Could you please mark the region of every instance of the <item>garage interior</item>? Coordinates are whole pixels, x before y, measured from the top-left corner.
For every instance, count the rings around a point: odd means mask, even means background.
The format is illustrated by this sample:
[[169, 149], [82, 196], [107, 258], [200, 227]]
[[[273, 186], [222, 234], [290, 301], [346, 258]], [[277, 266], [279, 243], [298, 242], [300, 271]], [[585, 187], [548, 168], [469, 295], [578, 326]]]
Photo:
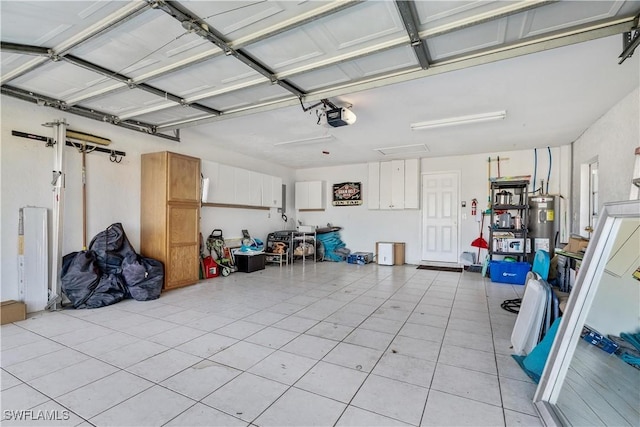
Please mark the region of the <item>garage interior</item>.
[[[638, 58], [640, 2], [634, 1], [148, 1], [1, 1], [1, 5], [0, 273], [2, 302], [25, 300], [25, 283], [35, 277], [41, 282], [39, 305], [27, 306], [27, 319], [2, 325], [1, 376], [3, 425], [42, 423], [43, 418], [61, 425], [522, 425], [598, 423], [637, 426], [639, 411], [589, 409], [586, 401], [549, 419], [533, 402], [538, 386], [513, 359], [512, 334], [517, 315], [501, 309], [502, 301], [523, 298], [525, 286], [498, 282], [464, 264], [470, 253], [474, 267], [496, 254], [492, 240], [492, 183], [523, 179], [529, 196], [548, 194], [556, 199], [553, 249], [594, 234], [604, 204], [633, 198], [640, 138], [640, 62]], [[88, 249], [92, 238], [120, 223], [136, 253], [164, 263], [164, 290], [157, 300], [126, 299], [106, 307], [74, 309], [60, 300], [62, 256]], [[252, 238], [247, 245], [265, 244], [270, 261], [253, 268], [254, 256], [240, 253], [243, 270], [208, 278], [201, 257], [214, 253], [206, 241], [218, 229], [231, 249], [243, 247], [245, 229]], [[637, 284], [607, 288], [606, 300], [631, 301], [615, 305], [600, 304], [589, 320], [624, 314], [623, 330], [610, 330], [606, 321], [593, 320], [604, 334], [640, 330]], [[25, 260], [24, 208], [42, 208], [39, 258]], [[352, 264], [347, 252], [330, 253], [319, 242], [327, 229], [349, 250], [375, 259]], [[192, 192], [172, 198], [174, 176]], [[437, 223], [432, 213], [446, 205], [448, 223]], [[190, 234], [190, 241], [173, 242], [171, 229]], [[273, 256], [274, 243], [287, 242], [284, 257]], [[487, 249], [472, 244], [479, 236], [489, 240]], [[395, 262], [382, 262], [388, 243]]]

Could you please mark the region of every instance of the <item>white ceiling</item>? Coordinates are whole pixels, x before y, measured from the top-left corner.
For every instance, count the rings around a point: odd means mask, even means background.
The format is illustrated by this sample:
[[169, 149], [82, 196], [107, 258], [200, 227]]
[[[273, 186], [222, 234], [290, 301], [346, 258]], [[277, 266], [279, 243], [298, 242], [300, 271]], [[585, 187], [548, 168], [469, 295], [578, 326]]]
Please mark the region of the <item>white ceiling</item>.
[[[618, 66], [624, 32], [636, 27], [640, 6], [638, 1], [543, 2], [445, 1], [396, 2], [392, 1], [194, 1], [186, 2], [42, 1], [0, 1], [2, 51], [0, 55], [2, 93], [156, 135], [186, 141], [198, 140], [298, 169], [394, 158], [442, 156], [562, 145], [574, 141], [588, 126], [640, 83], [640, 61], [637, 54]], [[508, 111], [504, 120], [411, 132], [409, 123], [504, 110]], [[322, 98], [338, 106], [350, 105], [358, 120], [353, 125], [334, 128], [316, 123], [322, 104], [306, 112], [301, 108], [317, 105]], [[426, 144], [427, 152], [383, 156], [375, 148], [404, 146]], [[298, 144], [274, 144], [329, 135], [332, 139]]]

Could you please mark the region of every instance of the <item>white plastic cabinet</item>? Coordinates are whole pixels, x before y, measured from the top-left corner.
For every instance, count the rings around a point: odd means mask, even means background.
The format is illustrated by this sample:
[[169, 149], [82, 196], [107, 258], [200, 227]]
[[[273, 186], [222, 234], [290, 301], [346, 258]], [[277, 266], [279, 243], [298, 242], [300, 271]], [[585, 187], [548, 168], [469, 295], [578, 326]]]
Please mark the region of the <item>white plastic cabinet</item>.
[[204, 203], [231, 205], [265, 207], [281, 207], [282, 201], [282, 178], [231, 166], [209, 161], [202, 161], [202, 175], [209, 180], [207, 200], [203, 200]]
[[297, 210], [321, 209], [325, 209], [325, 181], [306, 181], [304, 182], [295, 182], [295, 206]]
[[410, 159], [404, 161], [404, 209], [419, 209], [420, 174], [420, 159]]
[[404, 160], [395, 160], [393, 161], [380, 163], [380, 209], [404, 209]]
[[409, 160], [395, 160], [386, 162], [374, 163], [370, 163], [368, 167], [369, 191], [368, 189], [369, 200], [368, 205], [369, 209], [395, 210], [402, 209], [419, 209], [419, 159], [411, 159]]
[[368, 194], [367, 201], [367, 205], [369, 209], [380, 209], [380, 165], [379, 161], [374, 163], [368, 163], [368, 170], [367, 193]]
[[248, 205], [253, 206], [263, 206], [264, 190], [264, 182], [268, 176], [264, 174], [258, 172], [250, 171], [250, 199]]
[[235, 204], [235, 186], [234, 182], [235, 176], [235, 168], [224, 164], [218, 164], [218, 175], [215, 177], [211, 177], [212, 185], [214, 191], [210, 191], [210, 194], [209, 198], [211, 202], [225, 204]]
[[282, 178], [273, 176], [271, 178], [271, 198], [269, 199], [270, 203], [267, 207], [273, 207], [278, 208], [282, 207]]
[[234, 182], [235, 186], [235, 199], [233, 203], [239, 205], [251, 205], [252, 192], [251, 185], [252, 185], [251, 178], [251, 171], [244, 169], [238, 168], [234, 168], [234, 174], [235, 178]]
[[282, 204], [282, 178], [268, 175], [263, 175], [262, 188], [262, 206], [272, 208], [280, 208]]

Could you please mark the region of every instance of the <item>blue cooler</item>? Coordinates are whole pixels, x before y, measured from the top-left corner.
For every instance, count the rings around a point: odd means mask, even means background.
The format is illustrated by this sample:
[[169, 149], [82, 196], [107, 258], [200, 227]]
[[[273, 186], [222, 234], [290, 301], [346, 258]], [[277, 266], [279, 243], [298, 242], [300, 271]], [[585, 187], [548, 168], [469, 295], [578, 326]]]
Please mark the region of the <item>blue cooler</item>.
[[531, 268], [530, 264], [526, 262], [490, 261], [490, 277], [492, 282], [504, 283], [520, 285], [524, 285], [526, 281], [526, 277]]

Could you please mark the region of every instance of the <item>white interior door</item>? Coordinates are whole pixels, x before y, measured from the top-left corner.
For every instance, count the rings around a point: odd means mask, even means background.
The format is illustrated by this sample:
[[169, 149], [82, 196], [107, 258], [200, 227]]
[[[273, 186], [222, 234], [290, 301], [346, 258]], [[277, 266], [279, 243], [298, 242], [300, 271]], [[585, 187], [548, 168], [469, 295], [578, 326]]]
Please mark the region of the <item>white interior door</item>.
[[422, 248], [422, 260], [427, 261], [450, 262], [454, 263], [458, 262], [458, 215], [459, 173], [446, 173], [424, 174], [422, 180], [423, 243]]

